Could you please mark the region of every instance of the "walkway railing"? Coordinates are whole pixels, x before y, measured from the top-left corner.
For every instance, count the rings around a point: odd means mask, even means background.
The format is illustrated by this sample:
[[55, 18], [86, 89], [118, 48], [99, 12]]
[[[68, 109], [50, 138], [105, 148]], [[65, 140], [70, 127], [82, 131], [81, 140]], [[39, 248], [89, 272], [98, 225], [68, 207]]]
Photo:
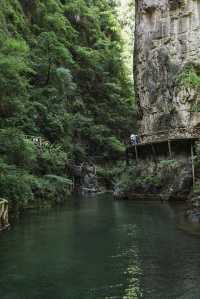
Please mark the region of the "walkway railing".
[[25, 135], [25, 139], [28, 140], [32, 141], [38, 148], [43, 149], [50, 149], [52, 146], [50, 142], [46, 139], [42, 137], [38, 136]]
[[0, 231], [2, 231], [6, 229], [11, 225], [9, 225], [8, 212], [8, 201], [4, 199], [1, 199], [0, 197]]
[[[49, 142], [46, 138], [39, 136], [28, 135], [24, 135], [25, 140], [29, 140], [34, 143], [34, 145], [38, 147], [39, 149], [43, 150], [47, 149], [51, 149], [55, 146]], [[7, 131], [4, 129], [0, 129], [0, 133], [1, 132], [3, 133]]]

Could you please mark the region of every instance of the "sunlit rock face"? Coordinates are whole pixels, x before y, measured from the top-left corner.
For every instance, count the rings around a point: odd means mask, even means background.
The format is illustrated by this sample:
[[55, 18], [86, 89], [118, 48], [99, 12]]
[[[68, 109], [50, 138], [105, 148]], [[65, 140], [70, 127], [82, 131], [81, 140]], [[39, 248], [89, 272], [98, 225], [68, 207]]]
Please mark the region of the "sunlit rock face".
[[199, 113], [192, 113], [192, 108], [196, 103], [200, 101], [200, 93], [197, 87], [192, 87], [182, 83], [180, 79], [181, 75], [189, 65], [200, 71], [200, 0], [136, 0], [136, 26], [135, 67], [136, 95], [140, 112], [141, 122], [141, 133], [148, 133], [177, 128], [178, 127], [188, 127], [200, 125], [200, 120]]

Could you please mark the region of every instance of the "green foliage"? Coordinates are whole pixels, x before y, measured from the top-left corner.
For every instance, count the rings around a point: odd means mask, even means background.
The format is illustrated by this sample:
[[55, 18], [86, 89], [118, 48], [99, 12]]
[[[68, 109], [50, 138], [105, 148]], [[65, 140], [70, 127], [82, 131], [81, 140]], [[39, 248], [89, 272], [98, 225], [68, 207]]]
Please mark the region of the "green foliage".
[[200, 112], [200, 103], [197, 103], [193, 104], [190, 111], [193, 112]]
[[194, 69], [190, 69], [192, 70], [188, 70], [185, 74], [184, 72], [182, 79], [186, 86], [187, 85], [193, 87], [195, 87], [200, 86], [200, 76], [196, 73]]
[[200, 68], [199, 64], [189, 64], [185, 66], [183, 70], [179, 76], [179, 78], [180, 82], [184, 84], [185, 86], [194, 87], [192, 88], [199, 87], [200, 85]]
[[[5, 129], [0, 131], [0, 151], [1, 155], [0, 166], [0, 184], [1, 196], [12, 201], [12, 204], [19, 208], [23, 208], [30, 204], [36, 206], [41, 203], [42, 205], [48, 201], [52, 203], [64, 200], [70, 189], [70, 182], [68, 178], [59, 176], [61, 174], [66, 175], [65, 169], [67, 158], [66, 154], [60, 147], [56, 146], [42, 151], [30, 140], [25, 138], [25, 137], [20, 131], [10, 128], [12, 129]], [[57, 172], [58, 176], [55, 175]]]
[[116, 179], [115, 188], [116, 189], [120, 188], [119, 189], [124, 192], [129, 191], [135, 182], [137, 178], [136, 170], [136, 166], [134, 164], [123, 169], [120, 176], [118, 177], [117, 175]]
[[11, 38], [7, 37], [4, 41], [2, 36], [0, 36], [0, 70], [1, 68], [0, 81], [1, 96], [0, 105], [0, 122], [1, 126], [15, 125], [16, 119], [19, 117], [20, 113], [23, 113], [24, 107], [28, 97], [27, 92], [29, 84], [28, 80], [28, 76], [33, 73], [28, 61], [29, 49], [28, 45], [24, 40], [20, 39]]
[[126, 167], [125, 162], [117, 161], [114, 166], [112, 164], [108, 165], [98, 166], [97, 169], [97, 173], [98, 179], [101, 183], [101, 184], [105, 186], [109, 189], [113, 188], [113, 187], [121, 176], [126, 170]]
[[52, 182], [59, 182], [61, 184], [71, 185], [70, 186], [72, 185], [72, 180], [65, 178], [67, 177], [62, 177], [54, 175], [45, 175], [44, 177], [47, 179]]
[[27, 140], [24, 139], [24, 135], [21, 132], [14, 129], [8, 129], [6, 130], [1, 130], [0, 133], [0, 151], [1, 157], [5, 159], [4, 160], [6, 163], [15, 165], [20, 167], [21, 168], [26, 168], [28, 169], [33, 167], [36, 162], [36, 150], [33, 144]]
[[116, 152], [116, 154], [120, 153], [118, 154], [123, 154], [125, 151], [125, 145], [120, 142], [115, 136], [111, 136], [113, 137], [109, 137], [106, 141], [106, 146], [109, 150], [110, 148], [111, 154], [115, 154]]
[[[35, 193], [40, 199], [45, 194], [53, 199], [58, 197], [59, 191], [63, 194], [64, 189], [60, 187], [61, 181], [58, 177], [67, 179], [66, 165], [69, 158], [77, 162], [82, 162], [88, 158], [114, 160], [124, 154], [124, 142], [133, 130], [134, 119], [136, 114], [133, 105], [133, 90], [127, 69], [123, 60], [123, 45], [114, 2], [105, 0], [99, 1], [77, 0], [73, 1], [57, 0], [7, 0], [3, 0], [0, 7], [0, 126], [3, 130], [0, 134], [1, 167], [6, 174], [1, 179], [0, 191], [6, 198], [19, 201], [23, 193], [25, 199], [30, 201], [36, 198]], [[34, 144], [24, 138], [26, 134], [44, 137], [54, 145], [53, 149], [40, 152]], [[53, 175], [57, 177], [51, 185], [48, 175]]]
[[159, 161], [159, 167], [162, 167], [160, 168], [165, 167], [177, 167], [178, 163], [177, 160], [172, 159], [170, 160], [163, 160]]
[[143, 177], [138, 177], [135, 181], [136, 184], [138, 185], [142, 185], [146, 184], [157, 187], [160, 187], [161, 181], [161, 179], [157, 176], [141, 176]]
[[11, 204], [19, 209], [21, 208], [25, 208], [30, 205], [36, 207], [41, 205], [44, 206], [49, 202], [51, 204], [60, 202], [65, 200], [67, 195], [69, 195], [71, 188], [70, 181], [64, 178], [60, 177], [51, 178], [50, 176], [46, 176], [42, 178], [31, 175], [25, 172], [11, 172], [0, 176], [0, 184], [1, 196], [10, 200], [11, 200]]
[[[194, 159], [195, 164], [196, 172], [198, 172], [200, 168], [200, 142], [197, 142], [195, 150], [196, 154], [195, 152], [195, 161]], [[195, 183], [195, 185], [193, 189], [194, 193], [195, 193], [199, 194], [200, 192], [200, 181], [198, 177]]]
[[114, 186], [115, 190], [119, 190], [124, 193], [128, 192], [132, 190], [142, 189], [143, 190], [147, 188], [148, 190], [150, 189], [155, 190], [161, 186], [161, 179], [159, 176], [155, 175], [151, 175], [147, 176], [141, 175], [141, 171], [138, 167], [137, 165], [133, 164], [128, 166], [126, 165], [120, 167], [119, 171], [116, 171], [114, 177]]
[[200, 167], [200, 143], [199, 141], [196, 145], [196, 150], [195, 163], [197, 167]]
[[21, 207], [27, 204], [28, 202], [33, 200], [33, 195], [30, 182], [30, 178], [27, 174], [21, 173], [16, 173], [12, 172], [14, 173], [9, 173], [5, 175], [1, 175], [0, 178], [0, 183], [1, 197], [9, 199], [12, 203], [12, 205], [14, 205], [18, 207]]
[[57, 175], [66, 173], [65, 172], [65, 169], [67, 162], [68, 159], [67, 154], [58, 147], [54, 147], [49, 151], [48, 149], [44, 151], [41, 152], [38, 156], [38, 161], [37, 172], [41, 173], [42, 174], [57, 174]]
[[193, 192], [196, 194], [200, 194], [200, 181], [199, 180], [195, 182], [195, 186], [193, 188]]
[[133, 55], [134, 41], [135, 13], [135, 1], [133, 0], [119, 0], [119, 5], [118, 10], [119, 18], [122, 29], [122, 35], [124, 40], [125, 40], [123, 52], [123, 56], [126, 63], [127, 68], [130, 74], [130, 79], [133, 80]]

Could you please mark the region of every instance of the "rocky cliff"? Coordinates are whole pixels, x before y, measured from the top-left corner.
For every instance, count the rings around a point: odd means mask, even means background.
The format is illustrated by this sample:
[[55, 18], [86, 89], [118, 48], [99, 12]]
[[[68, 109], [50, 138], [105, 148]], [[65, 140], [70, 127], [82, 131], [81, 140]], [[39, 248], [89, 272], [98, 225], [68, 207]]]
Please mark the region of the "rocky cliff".
[[136, 40], [135, 53], [135, 71], [136, 95], [139, 108], [141, 125], [140, 126], [141, 134], [147, 134], [154, 132], [182, 127], [189, 128], [199, 126], [200, 122], [199, 113], [192, 108], [199, 103], [200, 99], [199, 87], [191, 84], [185, 84], [182, 79], [188, 74], [199, 75], [200, 71], [200, 0], [136, 0], [136, 29], [135, 36]]

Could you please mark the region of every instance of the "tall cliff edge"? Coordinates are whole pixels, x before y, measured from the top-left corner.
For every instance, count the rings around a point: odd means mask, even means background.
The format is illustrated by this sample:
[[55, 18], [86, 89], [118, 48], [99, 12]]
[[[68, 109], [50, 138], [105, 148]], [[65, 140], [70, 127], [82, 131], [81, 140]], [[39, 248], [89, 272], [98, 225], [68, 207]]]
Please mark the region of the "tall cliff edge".
[[192, 72], [198, 76], [200, 73], [200, 1], [196, 0], [136, 0], [136, 25], [135, 36], [136, 40], [135, 53], [135, 75], [136, 95], [140, 116], [140, 134], [150, 134], [162, 130], [166, 130], [184, 127], [189, 129], [200, 126], [200, 115], [194, 108], [200, 101], [199, 87], [191, 84], [186, 84], [183, 79]]

